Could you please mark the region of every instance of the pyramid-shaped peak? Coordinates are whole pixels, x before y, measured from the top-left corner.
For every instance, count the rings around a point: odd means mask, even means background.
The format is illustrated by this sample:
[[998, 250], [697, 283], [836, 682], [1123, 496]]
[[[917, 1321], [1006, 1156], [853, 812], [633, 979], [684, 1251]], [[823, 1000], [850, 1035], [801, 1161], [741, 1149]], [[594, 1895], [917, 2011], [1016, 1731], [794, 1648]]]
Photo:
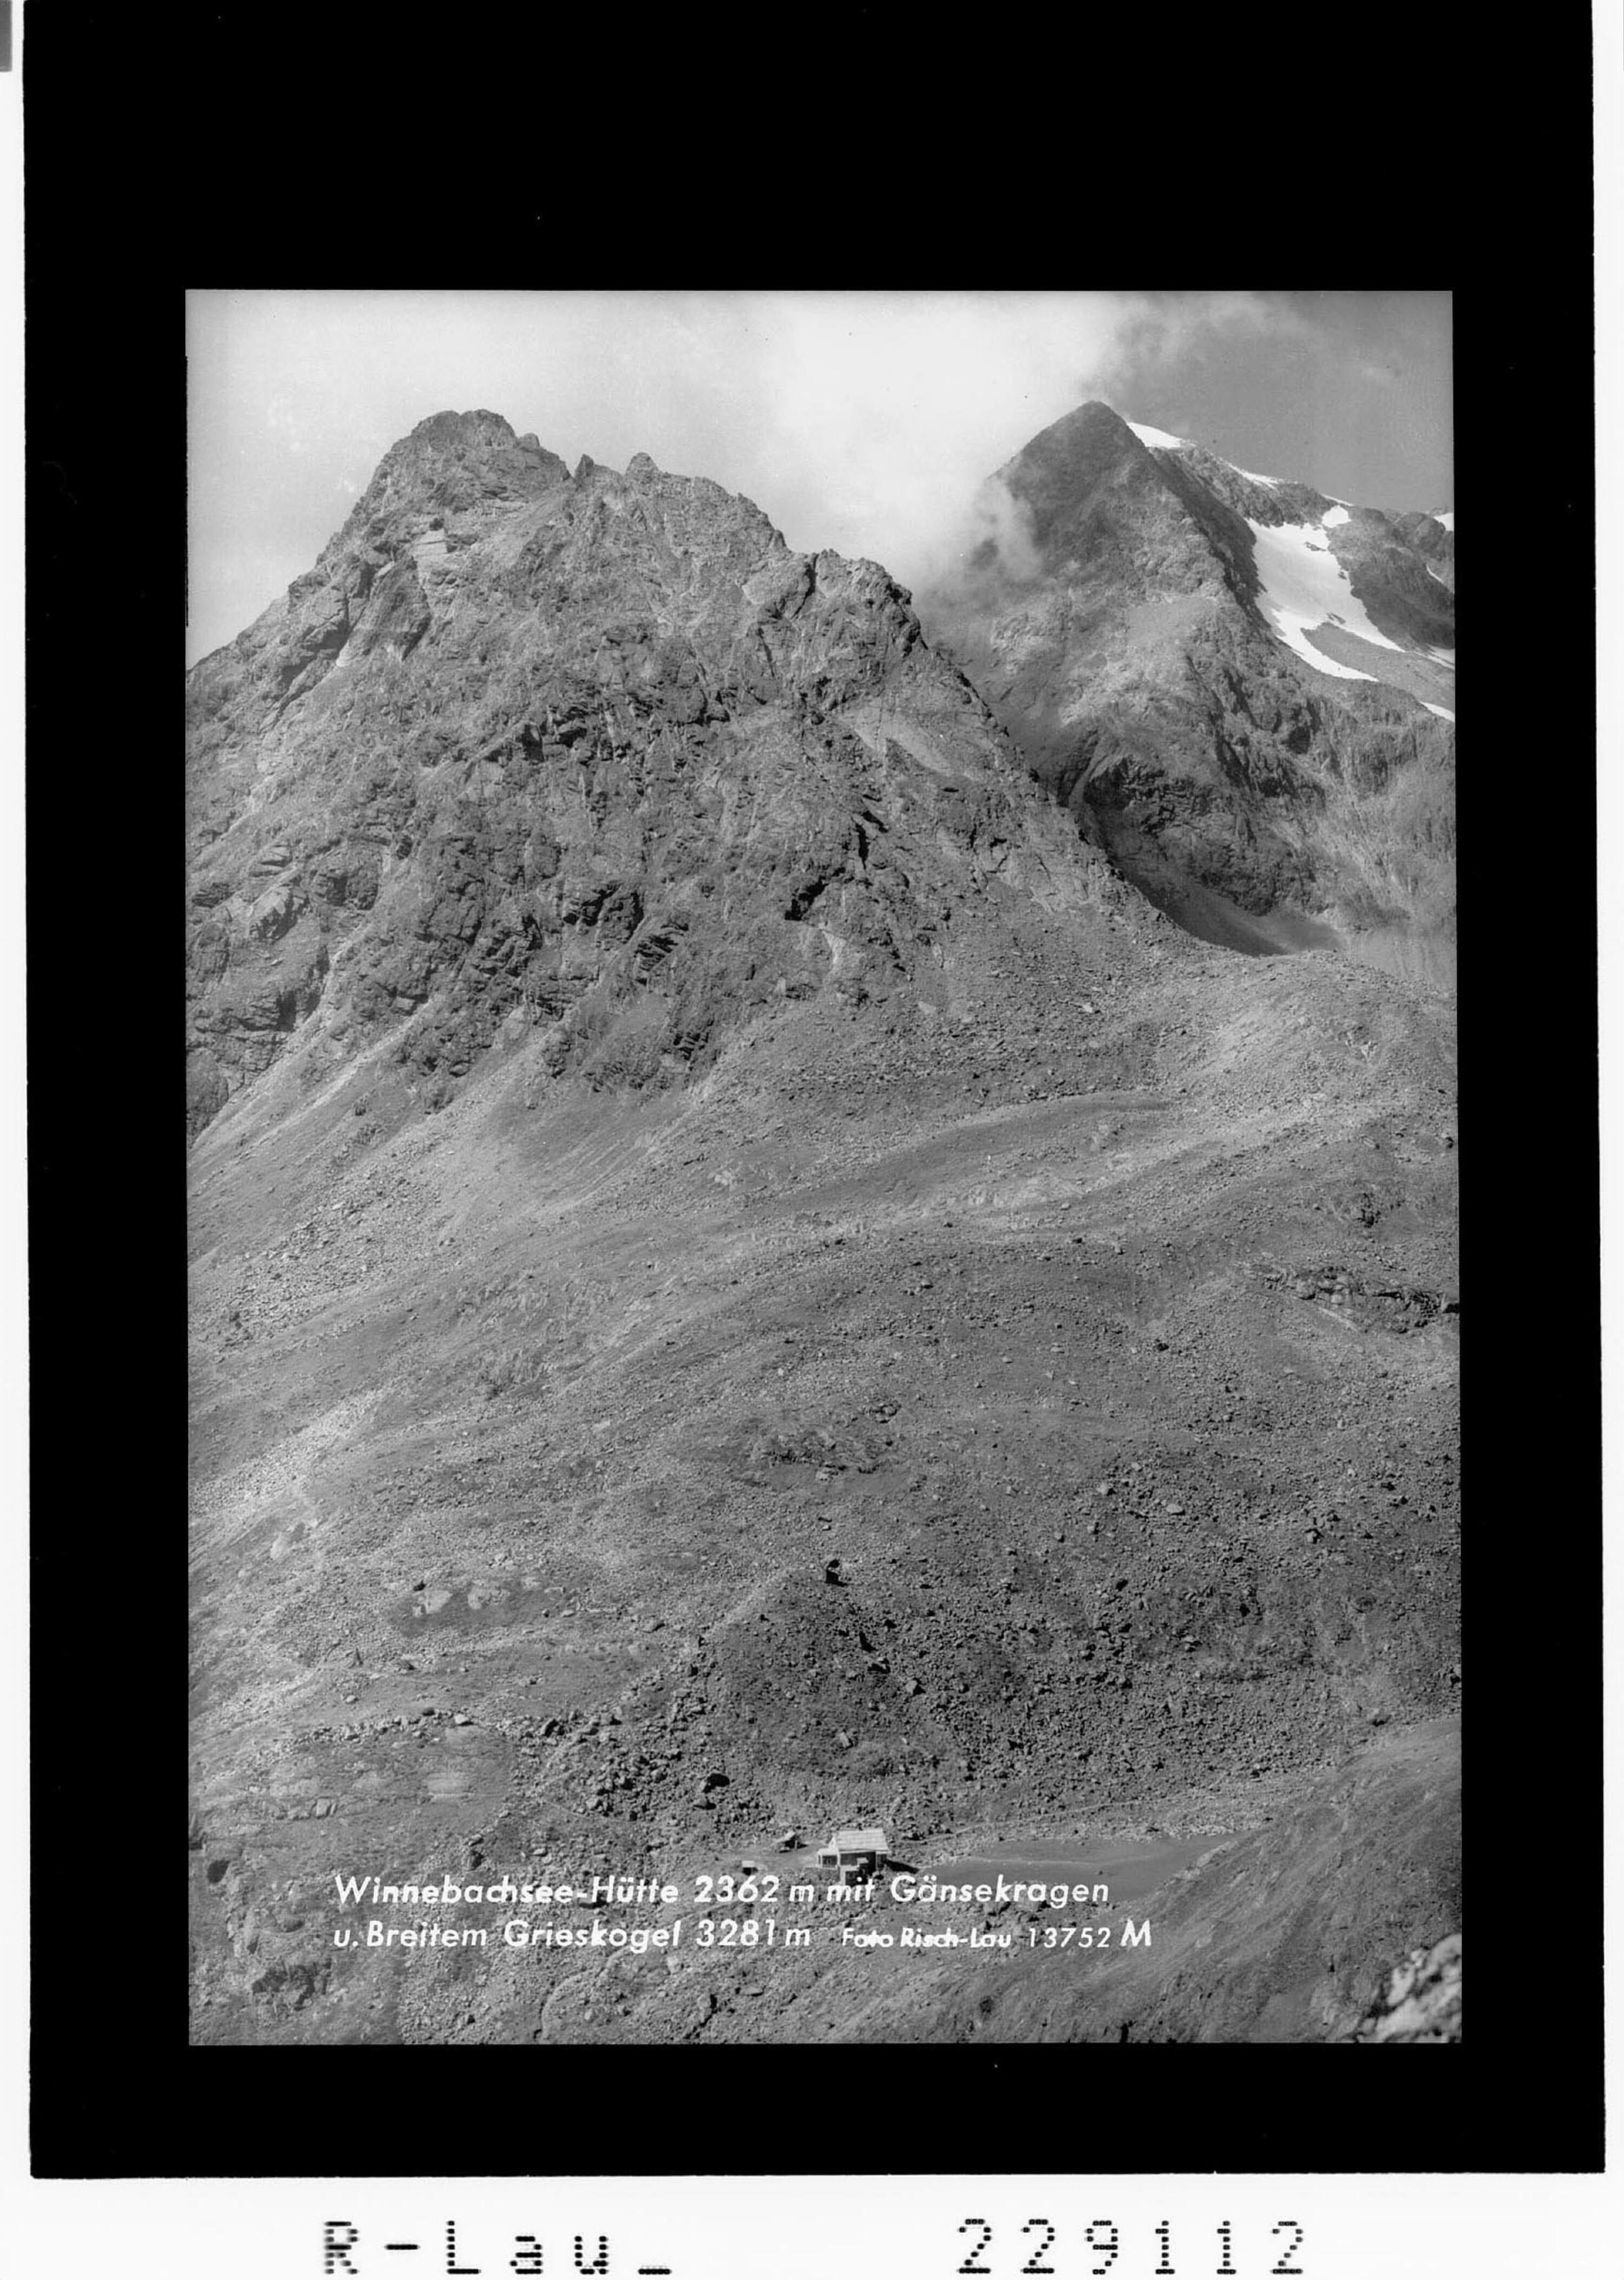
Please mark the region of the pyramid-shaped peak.
[[1045, 436], [1080, 438], [1087, 436], [1128, 438], [1131, 435], [1131, 425], [1116, 408], [1101, 399], [1089, 399], [1041, 432], [1037, 441]]
[[1113, 406], [1101, 400], [1091, 398], [1035, 435], [1004, 471], [1007, 477], [1024, 466], [1051, 469], [1063, 466], [1101, 469], [1123, 460], [1143, 460], [1144, 447], [1133, 427]]
[[1160, 469], [1120, 413], [1104, 402], [1091, 399], [1035, 435], [997, 474], [1004, 487], [1033, 512], [1033, 535], [1041, 547], [1072, 524], [1104, 487], [1114, 490], [1125, 485], [1129, 491], [1159, 490], [1164, 481]]
[[1058, 432], [1073, 438], [1112, 439], [1120, 444], [1124, 436], [1131, 436], [1147, 450], [1166, 449], [1181, 451], [1190, 448], [1189, 439], [1131, 418], [1103, 399], [1089, 399], [1043, 433], [1051, 435]]

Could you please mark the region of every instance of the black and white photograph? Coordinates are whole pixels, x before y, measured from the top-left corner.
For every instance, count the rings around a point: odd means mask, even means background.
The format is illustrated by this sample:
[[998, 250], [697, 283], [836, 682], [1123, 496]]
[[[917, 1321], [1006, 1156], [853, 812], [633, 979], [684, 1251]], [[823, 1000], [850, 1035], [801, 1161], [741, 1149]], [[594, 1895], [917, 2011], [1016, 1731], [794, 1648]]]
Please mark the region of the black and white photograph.
[[[1601, 1741], [1623, 1745], [1601, 1426], [1618, 1447], [1619, 824], [1620, 0], [1524, 39], [1411, 21], [1329, 50], [1128, 19], [715, 18], [402, 20], [0, 9], [0, 720], [10, 801], [0, 824], [0, 1444], [10, 1573], [4, 2237], [18, 2269], [204, 2280], [595, 2273], [611, 2280], [812, 2280], [850, 2262], [897, 2279], [1606, 2280], [1624, 2218], [1606, 2149], [1603, 1904], [1623, 1890]], [[175, 834], [185, 976], [185, 1138], [174, 1134], [148, 985]], [[1387, 288], [1221, 289], [1223, 255], [1324, 272], [1333, 236]], [[1467, 778], [1455, 780], [1454, 508], [1474, 535]], [[172, 817], [163, 706], [183, 625], [186, 766]], [[1474, 2027], [1462, 2027], [1466, 1890], [1474, 1892]]]
[[188, 295], [187, 1062], [190, 1380], [189, 2037], [195, 2046], [1448, 2043], [1461, 2040], [1460, 1624], [1452, 305], [1448, 292], [319, 292], [219, 289]]

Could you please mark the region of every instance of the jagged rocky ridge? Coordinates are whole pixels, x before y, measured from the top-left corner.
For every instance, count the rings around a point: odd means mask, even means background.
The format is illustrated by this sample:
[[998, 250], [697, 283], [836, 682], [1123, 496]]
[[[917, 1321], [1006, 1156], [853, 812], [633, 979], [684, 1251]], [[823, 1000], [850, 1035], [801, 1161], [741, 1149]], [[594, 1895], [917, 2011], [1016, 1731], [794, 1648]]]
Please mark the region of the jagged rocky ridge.
[[188, 678], [192, 884], [188, 1113], [194, 1133], [273, 1062], [313, 1013], [315, 1070], [389, 1035], [395, 1057], [435, 1104], [498, 1035], [543, 1026], [550, 1065], [597, 1079], [658, 1083], [704, 1065], [738, 1011], [831, 988], [857, 1000], [904, 979], [997, 878], [1122, 899], [1108, 864], [1067, 843], [975, 690], [924, 643], [907, 595], [874, 563], [793, 552], [758, 510], [707, 481], [666, 474], [640, 455], [622, 475], [584, 458], [574, 471], [489, 412], [429, 419], [394, 449], [316, 566], [235, 643], [202, 661]]
[[[983, 503], [982, 536], [920, 597], [926, 627], [949, 644], [1042, 779], [1157, 904], [1203, 937], [1254, 951], [1337, 944], [1396, 970], [1448, 982], [1453, 973], [1453, 534], [1435, 516], [1351, 508], [1307, 487], [1242, 472], [1192, 443], [1147, 443], [1108, 404], [1091, 402], [1043, 431], [993, 478]], [[1289, 643], [1269, 590], [1335, 563], [1347, 589], [1306, 605]]]

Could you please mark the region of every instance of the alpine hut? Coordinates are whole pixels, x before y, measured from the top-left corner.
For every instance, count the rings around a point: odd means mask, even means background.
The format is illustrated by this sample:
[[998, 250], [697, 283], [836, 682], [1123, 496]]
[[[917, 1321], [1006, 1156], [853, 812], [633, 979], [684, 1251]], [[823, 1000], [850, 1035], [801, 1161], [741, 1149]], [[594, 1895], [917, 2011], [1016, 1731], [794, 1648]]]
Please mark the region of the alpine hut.
[[875, 1874], [889, 1857], [889, 1838], [881, 1828], [838, 1829], [815, 1855], [818, 1868], [835, 1871], [843, 1883], [861, 1882]]

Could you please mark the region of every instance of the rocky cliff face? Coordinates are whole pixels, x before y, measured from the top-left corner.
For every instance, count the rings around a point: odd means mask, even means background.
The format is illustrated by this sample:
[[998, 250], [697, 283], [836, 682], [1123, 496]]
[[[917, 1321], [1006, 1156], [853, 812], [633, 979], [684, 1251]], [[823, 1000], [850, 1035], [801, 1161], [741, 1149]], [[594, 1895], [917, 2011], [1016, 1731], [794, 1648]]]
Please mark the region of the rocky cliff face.
[[1438, 981], [1453, 974], [1453, 535], [1437, 518], [1351, 509], [1310, 489], [1240, 471], [1178, 438], [1146, 441], [1107, 404], [1091, 402], [1040, 434], [997, 474], [988, 496], [989, 535], [920, 602], [927, 626], [949, 643], [1038, 774], [1150, 897], [1197, 935], [1241, 949], [1272, 951], [1339, 944], [1375, 962]]
[[194, 1132], [298, 1040], [310, 1081], [381, 1040], [434, 1105], [496, 1039], [542, 1028], [550, 1069], [655, 1086], [705, 1064], [742, 1011], [831, 989], [858, 1003], [939, 961], [944, 932], [984, 910], [987, 882], [1050, 879], [1051, 893], [1122, 895], [1104, 863], [1067, 843], [974, 689], [924, 645], [908, 597], [875, 564], [795, 553], [751, 504], [637, 458], [623, 475], [583, 460], [574, 472], [488, 412], [428, 420], [393, 451], [319, 562], [234, 643], [201, 662], [188, 680], [192, 832], [189, 1109]]

